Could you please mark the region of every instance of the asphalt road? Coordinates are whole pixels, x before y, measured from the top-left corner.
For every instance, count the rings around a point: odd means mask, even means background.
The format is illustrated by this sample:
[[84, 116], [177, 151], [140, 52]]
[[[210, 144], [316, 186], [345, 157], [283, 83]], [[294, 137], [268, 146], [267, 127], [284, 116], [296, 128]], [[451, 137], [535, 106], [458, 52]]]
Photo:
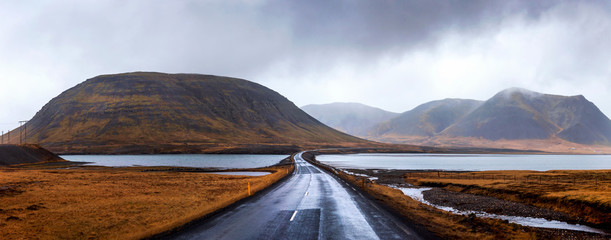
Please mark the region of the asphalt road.
[[300, 153], [295, 156], [296, 169], [290, 178], [262, 194], [252, 198], [235, 208], [224, 212], [199, 224], [192, 225], [171, 236], [163, 237], [169, 239], [345, 239], [422, 239], [413, 230], [344, 182], [332, 175], [303, 160]]

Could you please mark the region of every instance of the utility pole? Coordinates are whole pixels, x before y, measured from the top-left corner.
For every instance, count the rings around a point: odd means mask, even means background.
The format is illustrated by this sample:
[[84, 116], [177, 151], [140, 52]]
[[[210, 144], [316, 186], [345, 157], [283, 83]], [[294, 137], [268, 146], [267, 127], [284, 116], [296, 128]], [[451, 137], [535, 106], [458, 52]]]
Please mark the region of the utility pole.
[[[27, 124], [27, 120], [25, 121], [19, 121], [20, 127], [20, 143], [21, 145], [23, 140], [24, 141], [27, 143], [26, 137], [27, 133], [27, 131], [26, 126], [28, 125], [24, 125], [26, 122]], [[22, 129], [24, 133], [22, 138], [22, 135]], [[21, 127], [22, 127], [22, 126], [23, 125], [23, 130]]]
[[3, 130], [1, 136], [0, 134], [1, 138], [1, 143], [0, 144], [4, 144], [4, 140], [3, 142], [4, 136], [4, 132]]

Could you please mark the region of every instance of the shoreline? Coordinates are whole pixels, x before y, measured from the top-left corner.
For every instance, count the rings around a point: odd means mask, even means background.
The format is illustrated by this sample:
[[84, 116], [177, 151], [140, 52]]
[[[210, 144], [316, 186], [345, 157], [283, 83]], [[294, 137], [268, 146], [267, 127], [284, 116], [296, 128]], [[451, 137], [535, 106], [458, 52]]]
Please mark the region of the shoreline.
[[[105, 239], [140, 239], [154, 236], [177, 229], [210, 216], [226, 208], [238, 205], [246, 199], [256, 196], [261, 192], [290, 175], [293, 168], [292, 162], [282, 161], [274, 166], [248, 170], [271, 172], [264, 176], [255, 176], [207, 174], [212, 169], [206, 169], [171, 167], [137, 167], [115, 168], [91, 166], [60, 169], [67, 165], [47, 164], [0, 168], [0, 230], [0, 234], [8, 239], [38, 238], [48, 236], [70, 239], [100, 238]], [[238, 171], [236, 168], [228, 171]]]
[[[611, 197], [611, 191], [606, 187], [606, 183], [611, 181], [611, 170], [567, 170], [533, 171], [508, 170], [494, 171], [459, 171], [403, 170], [351, 169], [346, 169], [346, 172], [352, 172], [362, 176], [368, 176], [378, 183], [386, 185], [402, 185], [410, 188], [419, 187], [428, 187], [433, 189], [423, 192], [425, 200], [437, 205], [449, 207], [460, 210], [479, 211], [495, 214], [542, 218], [586, 225], [611, 232], [607, 220], [611, 214], [607, 213], [610, 206], [609, 199], [602, 202], [594, 202], [597, 198], [593, 197], [592, 201], [583, 200], [579, 201], [573, 190], [583, 188], [598, 191], [601, 197]], [[560, 194], [567, 190], [572, 198], [576, 198], [572, 202], [579, 208], [594, 208], [583, 212], [575, 211], [571, 208], [561, 208], [562, 202], [555, 202], [555, 199], [567, 200], [565, 196]], [[576, 175], [585, 175], [589, 179], [585, 180], [574, 177], [564, 177], [568, 179], [558, 180], [567, 172]], [[592, 213], [597, 212], [598, 221], [584, 212]], [[589, 176], [584, 174], [594, 174], [607, 176], [607, 178]], [[521, 188], [534, 189], [532, 193]], [[547, 201], [549, 204], [537, 203], [537, 199], [542, 202]], [[547, 195], [558, 196], [554, 199]], [[515, 175], [522, 175], [514, 180]]]
[[[428, 229], [438, 233], [442, 236], [453, 238], [464, 235], [430, 226], [431, 221], [441, 222], [450, 219], [460, 219], [450, 221], [456, 224], [455, 229], [470, 227], [476, 234], [480, 231], [488, 232], [492, 231], [496, 237], [516, 237], [521, 232], [515, 232], [516, 226], [523, 232], [527, 232], [543, 238], [607, 239], [608, 235], [569, 230], [528, 227], [510, 223], [505, 220], [487, 219], [476, 217], [459, 215], [448, 213], [438, 220], [433, 220], [438, 211], [445, 212], [437, 209], [425, 211], [419, 210], [417, 206], [407, 207], [413, 204], [403, 201], [416, 201], [420, 206], [424, 204], [412, 199], [406, 200], [404, 193], [399, 190], [401, 196], [383, 189], [391, 185], [401, 184], [405, 186], [434, 187], [438, 189], [428, 193], [424, 192], [425, 198], [429, 199], [436, 204], [455, 206], [467, 210], [487, 210], [493, 213], [507, 213], [513, 210], [502, 210], [506, 206], [511, 206], [515, 211], [522, 212], [518, 215], [533, 217], [540, 217], [567, 221], [571, 223], [586, 223], [586, 220], [560, 211], [508, 200], [482, 194], [461, 193], [461, 189], [440, 189], [444, 186], [438, 186], [430, 182], [419, 184], [410, 180], [416, 174], [426, 174], [437, 175], [438, 171], [423, 170], [349, 169], [341, 170], [322, 164], [333, 171], [337, 172], [338, 176], [348, 179], [357, 187], [377, 198], [383, 203], [401, 213], [407, 218], [419, 219], [414, 214], [423, 216], [422, 223]], [[466, 201], [471, 201], [471, 207], [460, 201], [452, 202], [452, 199], [460, 195]], [[588, 223], [588, 225], [600, 229], [601, 225]], [[473, 173], [468, 171], [462, 172], [453, 171], [454, 174]], [[487, 201], [487, 203], [477, 206], [479, 201]], [[601, 229], [609, 233], [608, 229]]]

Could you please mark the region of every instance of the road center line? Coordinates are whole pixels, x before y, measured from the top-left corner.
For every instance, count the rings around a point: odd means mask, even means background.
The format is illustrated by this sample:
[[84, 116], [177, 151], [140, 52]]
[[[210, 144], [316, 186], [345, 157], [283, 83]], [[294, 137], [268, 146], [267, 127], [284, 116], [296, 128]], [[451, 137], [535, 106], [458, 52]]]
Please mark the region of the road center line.
[[293, 221], [295, 216], [297, 215], [295, 214], [299, 211], [295, 210], [292, 216], [289, 221], [293, 222], [291, 221]]

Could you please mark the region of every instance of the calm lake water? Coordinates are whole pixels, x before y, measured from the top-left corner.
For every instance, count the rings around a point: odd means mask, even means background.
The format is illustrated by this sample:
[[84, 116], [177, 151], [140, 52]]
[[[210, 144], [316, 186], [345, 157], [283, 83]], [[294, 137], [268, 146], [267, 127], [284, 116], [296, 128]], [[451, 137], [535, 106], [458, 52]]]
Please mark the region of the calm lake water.
[[113, 167], [136, 166], [170, 166], [193, 167], [227, 169], [234, 168], [256, 168], [274, 165], [289, 155], [258, 155], [236, 154], [168, 154], [166, 155], [64, 155], [60, 157], [70, 161], [84, 162], [88, 162], [87, 165], [95, 165]]
[[340, 168], [367, 169], [407, 169], [440, 170], [463, 170], [467, 171], [498, 170], [534, 170], [539, 171], [572, 169], [577, 170], [606, 169], [611, 169], [611, 155], [530, 155], [508, 154], [347, 154], [345, 155], [321, 155], [316, 157], [317, 160], [329, 165]]
[[206, 172], [211, 174], [228, 175], [232, 175], [249, 176], [263, 176], [271, 174], [270, 172], [252, 172], [236, 171], [238, 172], [233, 171], [231, 172]]

